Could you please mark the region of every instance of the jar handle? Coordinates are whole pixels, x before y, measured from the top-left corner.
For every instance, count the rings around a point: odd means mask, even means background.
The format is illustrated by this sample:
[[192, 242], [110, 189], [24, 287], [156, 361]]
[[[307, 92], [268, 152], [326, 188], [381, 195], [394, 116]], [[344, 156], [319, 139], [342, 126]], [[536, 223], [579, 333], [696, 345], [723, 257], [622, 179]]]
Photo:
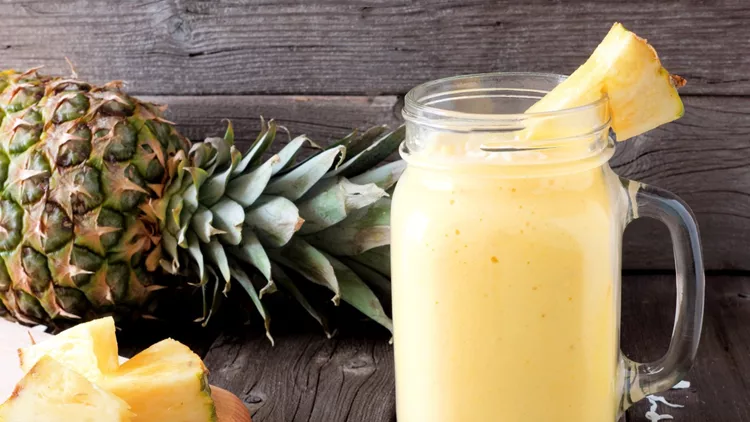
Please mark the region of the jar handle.
[[669, 390], [677, 383], [682, 380], [694, 362], [700, 338], [703, 317], [705, 280], [699, 234], [695, 218], [688, 206], [677, 196], [667, 191], [640, 183], [623, 179], [623, 184], [627, 189], [630, 200], [630, 221], [637, 218], [648, 217], [658, 219], [668, 227], [672, 238], [676, 271], [676, 310], [674, 327], [668, 351], [663, 357], [651, 363], [635, 363], [623, 355], [622, 360], [624, 364], [621, 409], [624, 411], [634, 403], [649, 395]]

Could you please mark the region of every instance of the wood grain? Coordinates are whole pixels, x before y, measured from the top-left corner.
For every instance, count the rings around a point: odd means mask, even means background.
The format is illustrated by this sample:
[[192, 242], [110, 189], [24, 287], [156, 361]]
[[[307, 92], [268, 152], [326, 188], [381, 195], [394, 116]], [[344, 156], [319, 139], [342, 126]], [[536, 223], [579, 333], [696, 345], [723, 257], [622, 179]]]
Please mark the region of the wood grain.
[[327, 340], [322, 334], [296, 333], [276, 336], [276, 346], [272, 347], [265, 336], [248, 333], [223, 334], [213, 346], [205, 361], [211, 372], [211, 382], [235, 393], [246, 403], [255, 422], [289, 421], [332, 422], [389, 422], [393, 420], [395, 406], [391, 347], [383, 335], [366, 334], [361, 337], [344, 337]]
[[[205, 362], [212, 371], [212, 383], [236, 393], [250, 409], [255, 422], [286, 421], [375, 422], [395, 420], [395, 412], [392, 349], [384, 336], [377, 336], [366, 330], [358, 335], [349, 334], [329, 341], [322, 336], [292, 328], [290, 333], [277, 334], [277, 344], [273, 348], [261, 333], [237, 332], [220, 336], [209, 352]], [[750, 277], [709, 276], [704, 331], [697, 363], [687, 378], [692, 384], [689, 390], [675, 390], [664, 394], [672, 402], [686, 406], [682, 409], [658, 410], [674, 415], [675, 419], [684, 422], [750, 422], [750, 406], [747, 401], [750, 391], [747, 375], [750, 371], [750, 331], [747, 326], [750, 316]], [[643, 361], [657, 359], [666, 349], [673, 324], [674, 308], [674, 279], [672, 275], [630, 275], [623, 278], [622, 335], [622, 348], [629, 357]], [[645, 421], [646, 403], [637, 404], [627, 415], [629, 422]], [[276, 331], [290, 329], [277, 326]]]
[[586, 58], [616, 20], [653, 41], [668, 69], [690, 79], [685, 92], [729, 95], [750, 94], [750, 38], [747, 33], [750, 5], [746, 0], [697, 1], [693, 0], [637, 1], [601, 0], [548, 1], [474, 0], [358, 0], [264, 1], [146, 0], [114, 1], [73, 0], [62, 2], [51, 0], [23, 0], [0, 3], [1, 67], [26, 68], [45, 64], [53, 72], [67, 72], [66, 55], [74, 62], [83, 77], [100, 82], [116, 79], [125, 80], [139, 94], [370, 94], [402, 94], [418, 83], [444, 76], [491, 71], [549, 71], [569, 74]]
[[[750, 372], [750, 330], [747, 325], [750, 320], [750, 277], [713, 276], [709, 278], [706, 301], [704, 328], [697, 361], [687, 378], [691, 383], [689, 390], [673, 390], [662, 395], [671, 402], [686, 406], [680, 409], [670, 409], [660, 406], [658, 412], [673, 415], [675, 420], [682, 422], [750, 422], [750, 384], [747, 379]], [[625, 280], [622, 310], [623, 327], [622, 332], [623, 350], [632, 358], [643, 361], [656, 359], [666, 351], [674, 320], [674, 282], [671, 276], [629, 277]], [[648, 402], [638, 404], [628, 412], [627, 422], [646, 422], [645, 414], [648, 409]]]
[[[697, 215], [703, 239], [706, 267], [710, 269], [750, 270], [750, 134], [750, 99], [739, 97], [702, 97], [690, 96], [685, 98], [686, 114], [682, 119], [619, 145], [611, 164], [620, 175], [671, 190], [685, 199]], [[395, 96], [373, 97], [309, 96], [246, 96], [226, 97], [211, 96], [207, 97], [149, 97], [153, 100], [171, 105], [167, 116], [176, 122], [189, 137], [199, 140], [208, 135], [221, 135], [226, 127], [221, 118], [230, 118], [235, 124], [239, 147], [244, 148], [257, 134], [261, 114], [268, 118], [275, 118], [295, 135], [305, 133], [321, 144], [346, 134], [353, 128], [385, 123], [395, 126], [400, 122], [400, 99]], [[657, 222], [636, 221], [626, 234], [624, 267], [632, 269], [672, 269], [674, 263], [667, 230]], [[279, 147], [286, 139], [286, 135], [280, 135]]]

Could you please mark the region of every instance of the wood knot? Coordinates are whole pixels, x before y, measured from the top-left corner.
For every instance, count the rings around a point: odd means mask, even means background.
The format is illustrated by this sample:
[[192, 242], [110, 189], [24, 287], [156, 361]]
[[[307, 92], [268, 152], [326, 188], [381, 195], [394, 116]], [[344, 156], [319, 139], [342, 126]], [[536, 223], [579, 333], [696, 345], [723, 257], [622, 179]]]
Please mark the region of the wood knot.
[[364, 375], [369, 374], [375, 371], [375, 369], [372, 363], [369, 359], [360, 358], [356, 358], [347, 362], [347, 363], [344, 367], [344, 371], [350, 373], [360, 374]]

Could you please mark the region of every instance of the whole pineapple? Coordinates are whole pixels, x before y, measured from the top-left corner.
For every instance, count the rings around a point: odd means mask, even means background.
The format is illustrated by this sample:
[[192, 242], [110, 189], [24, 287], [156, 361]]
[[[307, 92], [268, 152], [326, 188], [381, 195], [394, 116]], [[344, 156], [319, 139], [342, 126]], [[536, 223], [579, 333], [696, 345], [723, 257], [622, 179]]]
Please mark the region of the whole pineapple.
[[[118, 82], [96, 87], [73, 78], [45, 77], [33, 69], [26, 72], [0, 71], [0, 312], [25, 323], [51, 323], [58, 319], [77, 320], [113, 312], [142, 313], [153, 292], [189, 280], [201, 289], [208, 303], [202, 319], [207, 320], [224, 295], [235, 285], [247, 293], [268, 327], [270, 319], [261, 298], [279, 289], [287, 292], [326, 328], [325, 319], [317, 305], [308, 301], [299, 288], [310, 282], [329, 288], [335, 305], [342, 299], [390, 330], [391, 322], [370, 287], [388, 290], [389, 191], [405, 167], [400, 161], [372, 169], [396, 149], [405, 135], [402, 127], [386, 134], [386, 127], [375, 127], [360, 135], [354, 133], [299, 163], [296, 155], [309, 140], [300, 136], [265, 161], [263, 156], [276, 137], [277, 125], [272, 121], [263, 125], [260, 135], [245, 155], [235, 148], [231, 123], [224, 138], [213, 138], [191, 145], [162, 115], [164, 109], [126, 95]], [[162, 277], [164, 273], [182, 277]]]

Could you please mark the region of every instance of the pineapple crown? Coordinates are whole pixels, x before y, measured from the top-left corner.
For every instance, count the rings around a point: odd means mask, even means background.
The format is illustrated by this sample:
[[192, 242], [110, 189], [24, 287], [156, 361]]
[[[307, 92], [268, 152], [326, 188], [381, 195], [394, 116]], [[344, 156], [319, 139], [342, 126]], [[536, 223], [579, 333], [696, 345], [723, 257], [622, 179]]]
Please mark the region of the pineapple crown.
[[[274, 121], [262, 122], [261, 132], [244, 155], [234, 145], [234, 131], [230, 122], [224, 138], [210, 138], [191, 147], [187, 159], [180, 153], [174, 155], [167, 166], [171, 178], [163, 196], [142, 207], [146, 215], [160, 225], [161, 241], [146, 259], [148, 271], [154, 271], [159, 266], [168, 273], [178, 274], [186, 263], [197, 276], [205, 298], [212, 297], [202, 319], [206, 323], [235, 282], [247, 293], [269, 328], [270, 318], [261, 298], [281, 288], [295, 298], [330, 332], [321, 313], [308, 303], [299, 289], [300, 279], [329, 288], [335, 305], [342, 299], [390, 330], [393, 324], [366, 280], [379, 286], [388, 285], [387, 276], [353, 259], [371, 250], [390, 245], [390, 201], [388, 193], [406, 166], [402, 160], [371, 169], [391, 154], [404, 138], [404, 127], [388, 133], [386, 126], [377, 126], [361, 134], [353, 133], [324, 149], [303, 136], [292, 139], [284, 148], [264, 160], [264, 154], [272, 144], [279, 128]], [[317, 149], [317, 153], [298, 162], [296, 158], [305, 144]], [[254, 269], [250, 275], [243, 270], [243, 263]]]

